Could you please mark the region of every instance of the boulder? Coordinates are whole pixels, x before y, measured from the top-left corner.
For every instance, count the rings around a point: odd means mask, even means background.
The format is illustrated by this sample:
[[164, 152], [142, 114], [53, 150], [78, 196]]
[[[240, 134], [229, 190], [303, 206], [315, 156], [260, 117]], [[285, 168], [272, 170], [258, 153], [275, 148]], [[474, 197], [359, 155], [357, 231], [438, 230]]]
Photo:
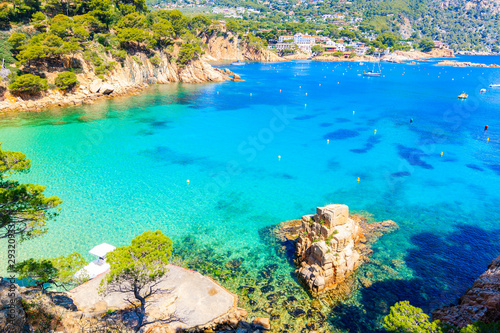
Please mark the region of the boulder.
[[91, 93], [95, 93], [99, 92], [100, 89], [103, 84], [103, 80], [101, 79], [96, 79], [92, 81], [89, 86], [89, 90]]
[[105, 83], [100, 87], [99, 92], [105, 95], [109, 95], [110, 94], [114, 91], [114, 87], [111, 85], [107, 83]]
[[270, 322], [269, 318], [255, 318], [253, 322], [253, 324], [260, 326], [266, 330], [270, 330], [271, 326], [270, 327]]

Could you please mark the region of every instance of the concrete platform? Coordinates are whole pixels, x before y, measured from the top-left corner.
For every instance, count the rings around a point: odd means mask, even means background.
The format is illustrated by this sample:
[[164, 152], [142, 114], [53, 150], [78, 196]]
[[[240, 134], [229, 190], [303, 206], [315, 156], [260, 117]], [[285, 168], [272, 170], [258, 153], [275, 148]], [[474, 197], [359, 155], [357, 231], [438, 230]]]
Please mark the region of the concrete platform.
[[[187, 328], [204, 327], [218, 321], [236, 311], [238, 298], [211, 279], [199, 273], [173, 265], [168, 265], [169, 271], [157, 287], [163, 291], [153, 296], [148, 300], [150, 304], [147, 308], [146, 313], [149, 318], [165, 319], [174, 314], [179, 320], [168, 326]], [[120, 293], [115, 293], [105, 296], [100, 295], [98, 291], [101, 281], [107, 273], [106, 272], [89, 281], [75, 288], [67, 293], [73, 300], [79, 311], [97, 314], [110, 310], [124, 309], [130, 305], [125, 299], [124, 295]]]

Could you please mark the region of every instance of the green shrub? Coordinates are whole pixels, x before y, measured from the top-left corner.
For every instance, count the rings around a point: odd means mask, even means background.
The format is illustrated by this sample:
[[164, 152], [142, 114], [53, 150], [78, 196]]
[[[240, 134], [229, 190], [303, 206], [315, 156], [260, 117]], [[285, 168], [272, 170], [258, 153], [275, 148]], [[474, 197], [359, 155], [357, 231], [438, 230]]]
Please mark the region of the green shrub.
[[137, 63], [141, 65], [143, 64], [143, 63], [139, 57], [137, 56], [132, 56], [132, 59]]
[[76, 75], [72, 72], [67, 71], [58, 74], [54, 82], [57, 87], [62, 90], [68, 90], [73, 88], [78, 82]]
[[188, 64], [191, 60], [195, 59], [199, 58], [198, 57], [202, 52], [200, 46], [187, 43], [182, 45], [179, 51], [177, 62], [182, 67]]
[[151, 63], [155, 66], [157, 66], [162, 62], [160, 58], [161, 57], [159, 57], [155, 55], [155, 56], [149, 59]]
[[95, 68], [94, 71], [96, 75], [105, 75], [109, 73], [115, 66], [118, 63], [114, 62], [112, 62], [108, 64], [103, 64]]
[[120, 62], [123, 62], [126, 58], [127, 54], [125, 50], [110, 50], [111, 54], [114, 58]]
[[30, 74], [26, 74], [18, 77], [8, 86], [11, 93], [16, 94], [26, 93], [27, 94], [35, 94], [41, 91], [47, 90], [47, 80], [43, 79], [36, 75]]

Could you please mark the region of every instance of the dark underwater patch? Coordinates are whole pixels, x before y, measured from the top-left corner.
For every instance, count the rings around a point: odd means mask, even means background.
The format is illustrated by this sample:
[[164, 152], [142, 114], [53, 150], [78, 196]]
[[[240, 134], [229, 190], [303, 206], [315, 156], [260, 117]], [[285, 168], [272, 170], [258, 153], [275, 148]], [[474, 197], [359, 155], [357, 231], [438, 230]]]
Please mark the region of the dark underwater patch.
[[331, 123], [322, 123], [321, 122], [320, 127], [329, 127], [333, 124]]
[[425, 169], [433, 169], [433, 166], [429, 164], [422, 160], [422, 156], [423, 157], [429, 156], [427, 155], [421, 150], [416, 148], [406, 147], [402, 145], [397, 145], [398, 151], [398, 155], [402, 158], [406, 160], [412, 165], [421, 167]]
[[396, 172], [391, 174], [392, 177], [403, 177], [410, 176], [411, 174], [411, 173], [406, 171], [402, 171], [400, 172]]
[[373, 135], [368, 138], [367, 142], [364, 147], [364, 148], [353, 149], [349, 150], [354, 153], [363, 154], [361, 153], [366, 153], [375, 147], [375, 145], [379, 143], [381, 141], [380, 136], [381, 135], [377, 136]]
[[345, 118], [337, 118], [334, 120], [338, 123], [344, 123], [349, 122], [352, 120]]
[[477, 165], [473, 164], [466, 164], [466, 168], [467, 167], [474, 170], [480, 171], [484, 171], [484, 169]]
[[303, 116], [299, 116], [294, 118], [294, 120], [306, 120], [311, 119], [317, 116], [315, 115], [305, 115]]
[[156, 161], [165, 162], [173, 164], [184, 165], [189, 165], [194, 164], [199, 161], [205, 158], [196, 157], [192, 155], [180, 153], [176, 152], [169, 148], [164, 146], [157, 146], [156, 148], [148, 150], [143, 151], [143, 154], [147, 156]]
[[489, 168], [494, 171], [497, 175], [500, 175], [500, 164], [490, 164], [492, 165], [488, 165], [488, 169]]
[[345, 129], [339, 129], [339, 130], [325, 134], [323, 137], [324, 139], [337, 140], [343, 140], [359, 136], [359, 132], [351, 130]]

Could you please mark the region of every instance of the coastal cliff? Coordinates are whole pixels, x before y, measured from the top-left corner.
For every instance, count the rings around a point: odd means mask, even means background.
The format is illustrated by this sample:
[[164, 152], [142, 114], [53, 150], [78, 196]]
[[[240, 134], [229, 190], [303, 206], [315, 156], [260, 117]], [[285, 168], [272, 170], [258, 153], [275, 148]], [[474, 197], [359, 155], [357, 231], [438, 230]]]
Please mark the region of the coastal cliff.
[[323, 207], [318, 207], [315, 215], [304, 215], [301, 220], [294, 220], [285, 222], [280, 227], [282, 237], [296, 240], [295, 247], [295, 261], [297, 265], [297, 274], [299, 279], [314, 296], [329, 291], [337, 289], [367, 258], [372, 252], [370, 245], [385, 233], [395, 230], [399, 226], [393, 221], [388, 221], [369, 223], [363, 218], [357, 215], [349, 215], [349, 209], [347, 205], [334, 204]]
[[244, 61], [275, 62], [285, 60], [273, 52], [263, 47], [253, 47], [248, 43], [239, 39], [235, 35], [228, 33], [221, 35], [215, 33], [211, 35], [206, 35], [202, 37], [203, 42], [207, 45], [206, 53], [203, 59], [207, 60], [216, 61], [224, 60], [233, 61], [239, 60]]
[[464, 327], [478, 321], [489, 323], [500, 321], [500, 255], [489, 264], [486, 271], [475, 281], [473, 285], [460, 299], [457, 305], [438, 309], [433, 312], [433, 320], [440, 320], [451, 324], [458, 327]]
[[[97, 99], [135, 93], [156, 82], [160, 84], [177, 82], [190, 83], [217, 82], [240, 78], [228, 70], [224, 71], [213, 67], [203, 60], [193, 60], [184, 66], [180, 66], [164, 54], [159, 55], [160, 62], [156, 65], [143, 53], [138, 53], [133, 56], [128, 55], [124, 60], [122, 65], [117, 64], [104, 76], [95, 75], [95, 67], [78, 53], [73, 61], [80, 62], [82, 69], [82, 73], [77, 74], [79, 85], [72, 90], [67, 92], [55, 89], [49, 90], [33, 96], [15, 96], [6, 91], [0, 98], [0, 111], [39, 111], [45, 108], [69, 106], [84, 104], [92, 104]], [[53, 82], [59, 72], [66, 69], [62, 68], [58, 70], [44, 71], [49, 83]], [[109, 57], [105, 60], [111, 63], [113, 59]], [[69, 65], [70, 59], [66, 59], [65, 64]]]

